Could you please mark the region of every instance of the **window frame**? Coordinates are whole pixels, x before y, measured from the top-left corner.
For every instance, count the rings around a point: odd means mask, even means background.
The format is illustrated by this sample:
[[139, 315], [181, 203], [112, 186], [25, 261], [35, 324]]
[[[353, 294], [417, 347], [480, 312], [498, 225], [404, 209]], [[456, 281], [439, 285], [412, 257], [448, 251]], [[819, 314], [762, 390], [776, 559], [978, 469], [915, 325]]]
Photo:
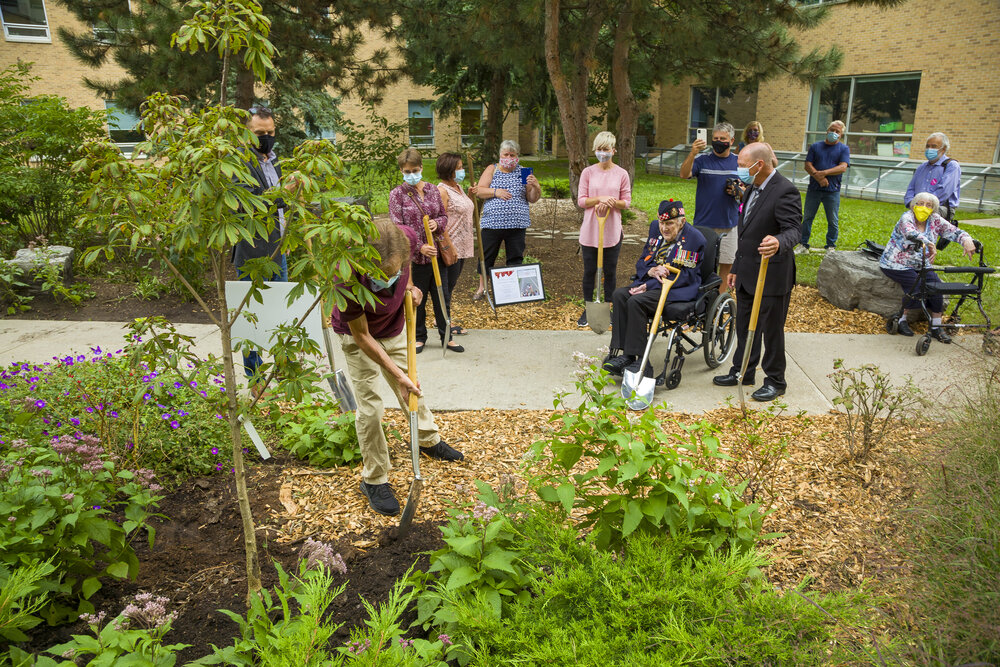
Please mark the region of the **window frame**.
[[[111, 35], [114, 32], [109, 28], [103, 28], [99, 27], [98, 23], [91, 23], [91, 30], [95, 39], [103, 44], [111, 44], [110, 40], [105, 37]], [[130, 17], [135, 15], [135, 10], [133, 6], [133, 0], [124, 0], [128, 8]]]
[[[408, 140], [411, 147], [418, 148], [433, 148], [435, 145], [435, 130], [434, 113], [431, 100], [408, 100], [408, 111], [407, 115], [408, 135]], [[422, 116], [414, 116], [411, 107], [416, 104], [426, 105], [429, 112], [430, 128], [430, 135], [413, 135], [410, 129], [410, 121], [413, 119], [422, 119]], [[427, 141], [416, 142], [414, 139], [426, 139]]]
[[[44, 26], [29, 24], [10, 23], [5, 20], [2, 9], [0, 7], [0, 23], [3, 27], [3, 32], [5, 41], [12, 42], [37, 43], [52, 43], [50, 25], [45, 4], [45, 0], [39, 0], [41, 3], [45, 21]], [[10, 27], [26, 29], [44, 30], [44, 36], [11, 35], [9, 31]]]
[[[701, 129], [708, 129], [709, 144], [711, 142], [712, 130], [719, 122], [721, 102], [730, 96], [721, 96], [722, 87], [717, 86], [713, 87], [705, 85], [691, 85], [689, 88], [687, 134], [687, 144], [693, 143], [697, 135], [696, 130]], [[703, 90], [714, 90], [714, 107], [712, 119], [708, 123], [705, 128], [700, 128], [693, 125], [693, 97], [695, 88]], [[739, 143], [743, 128], [734, 126], [734, 140]], [[754, 103], [755, 109], [754, 118], [756, 118], [756, 106], [759, 100], [759, 87], [753, 94], [756, 99]], [[725, 90], [733, 91], [733, 95], [742, 89], [739, 85]]]
[[111, 116], [116, 112], [121, 113], [125, 111], [118, 107], [114, 100], [104, 99], [105, 110], [108, 115], [106, 125], [109, 140], [113, 143], [125, 154], [129, 154], [133, 153], [136, 145], [146, 139], [144, 132], [139, 128], [141, 123], [141, 118], [137, 117], [137, 123], [129, 130], [124, 130], [118, 127], [113, 129], [117, 131], [128, 132], [136, 132], [143, 135], [143, 138], [138, 141], [120, 142], [116, 141], [112, 135]]
[[[916, 112], [919, 87], [922, 82], [922, 71], [909, 71], [903, 72], [850, 75], [830, 77], [830, 81], [843, 80], [850, 80], [846, 117], [841, 119], [846, 125], [842, 140], [846, 145], [850, 145], [850, 137], [874, 138], [876, 142], [881, 137], [890, 137], [896, 140], [909, 142], [912, 148], [913, 132], [852, 132], [851, 128], [857, 82], [866, 83], [880, 81], [895, 81], [914, 80], [918, 81], [917, 97], [914, 101], [914, 113]], [[818, 115], [818, 108], [823, 90], [815, 85], [811, 92], [807, 114], [803, 145], [803, 151], [807, 151], [810, 145], [825, 137], [826, 128], [811, 130], [814, 114]], [[879, 156], [876, 149], [875, 153], [860, 153], [856, 155], [897, 159], [908, 159], [910, 153], [903, 155]]]

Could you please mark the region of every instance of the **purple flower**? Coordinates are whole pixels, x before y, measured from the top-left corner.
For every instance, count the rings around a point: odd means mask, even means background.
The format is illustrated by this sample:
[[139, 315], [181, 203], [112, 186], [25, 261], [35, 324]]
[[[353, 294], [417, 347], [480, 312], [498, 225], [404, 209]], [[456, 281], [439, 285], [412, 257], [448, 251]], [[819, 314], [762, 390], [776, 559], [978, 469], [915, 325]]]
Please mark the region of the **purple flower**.
[[172, 385], [176, 388], [182, 388], [183, 386], [183, 384], [179, 381], [175, 381]]
[[81, 362], [85, 362], [86, 360], [86, 356], [84, 355], [79, 355], [78, 357], [77, 355], [76, 361]]
[[215, 416], [216, 418], [221, 420], [225, 418], [220, 414], [216, 414]]
[[152, 399], [152, 397], [149, 393], [145, 393], [143, 397], [143, 400], [148, 401]]
[[204, 390], [199, 391], [199, 392], [202, 396], [207, 398], [207, 392]]
[[217, 456], [219, 453], [219, 451], [217, 447], [213, 447], [211, 450], [211, 454]]
[[75, 418], [71, 418], [70, 421], [73, 425], [78, 426], [80, 426], [80, 420], [74, 417]]
[[93, 413], [94, 411], [94, 407], [87, 407], [86, 410], [87, 413]]
[[174, 429], [180, 428], [179, 427], [180, 425], [178, 421], [174, 420], [170, 422], [171, 427]]
[[119, 416], [117, 412], [116, 411], [112, 411], [111, 410], [110, 415], [112, 418], [116, 418]]
[[15, 516], [9, 516], [7, 520], [9, 521], [7, 522], [14, 522], [17, 520]]
[[161, 415], [161, 416], [163, 420], [169, 420], [171, 415], [169, 413], [165, 413]]
[[437, 639], [441, 640], [444, 646], [448, 646], [453, 644], [453, 643], [449, 635], [445, 634], [439, 634]]
[[198, 386], [196, 381], [191, 381], [190, 384], [191, 387], [196, 387]]
[[75, 495], [72, 493], [67, 493], [63, 495], [62, 494], [62, 498], [67, 501], [71, 501], [74, 499]]
[[46, 401], [42, 399], [37, 399], [34, 404], [36, 408], [41, 409], [45, 407], [47, 405]]

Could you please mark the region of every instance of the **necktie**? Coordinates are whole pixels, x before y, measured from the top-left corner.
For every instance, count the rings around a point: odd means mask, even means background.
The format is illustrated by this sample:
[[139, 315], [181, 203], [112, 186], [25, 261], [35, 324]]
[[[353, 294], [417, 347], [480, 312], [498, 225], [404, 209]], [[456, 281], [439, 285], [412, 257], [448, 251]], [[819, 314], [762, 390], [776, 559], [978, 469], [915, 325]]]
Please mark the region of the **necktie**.
[[750, 198], [748, 200], [744, 214], [744, 221], [748, 221], [750, 213], [757, 199], [759, 194], [759, 188], [754, 188], [751, 192]]

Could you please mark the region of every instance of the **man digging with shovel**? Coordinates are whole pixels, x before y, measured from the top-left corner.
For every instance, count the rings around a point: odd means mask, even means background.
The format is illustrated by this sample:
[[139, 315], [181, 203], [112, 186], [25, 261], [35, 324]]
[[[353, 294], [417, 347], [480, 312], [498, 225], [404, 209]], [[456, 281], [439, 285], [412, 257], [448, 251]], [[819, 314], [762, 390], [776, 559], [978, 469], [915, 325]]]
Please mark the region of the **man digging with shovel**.
[[[647, 323], [656, 310], [662, 288], [662, 280], [669, 278], [668, 265], [681, 270], [667, 297], [667, 301], [678, 302], [691, 301], [696, 298], [702, 279], [697, 265], [704, 255], [706, 240], [700, 232], [687, 222], [683, 203], [678, 200], [667, 200], [659, 204], [659, 219], [651, 224], [648, 240], [636, 265], [636, 275], [632, 284], [615, 290], [613, 296], [611, 352], [602, 367], [612, 375], [621, 376], [626, 369], [638, 373], [639, 357], [643, 354], [647, 341]], [[644, 375], [652, 378], [652, 366], [647, 362]]]
[[[405, 232], [389, 220], [376, 222], [377, 237], [370, 240], [382, 259], [382, 270], [389, 277], [385, 281], [365, 276], [357, 276], [374, 294], [380, 303], [365, 307], [350, 301], [344, 310], [332, 310], [332, 328], [339, 335], [357, 400], [356, 427], [363, 460], [361, 490], [375, 511], [392, 517], [400, 512], [400, 506], [388, 482], [388, 473], [391, 467], [388, 448], [381, 423], [385, 409], [375, 386], [380, 373], [394, 390], [401, 408], [407, 412], [410, 393], [421, 395], [419, 384], [407, 376], [407, 340], [404, 331], [404, 302], [408, 291], [417, 304], [424, 297], [410, 279], [410, 245]], [[417, 409], [418, 440], [420, 453], [449, 462], [464, 459], [463, 454], [447, 444], [440, 436], [432, 414], [421, 397]]]

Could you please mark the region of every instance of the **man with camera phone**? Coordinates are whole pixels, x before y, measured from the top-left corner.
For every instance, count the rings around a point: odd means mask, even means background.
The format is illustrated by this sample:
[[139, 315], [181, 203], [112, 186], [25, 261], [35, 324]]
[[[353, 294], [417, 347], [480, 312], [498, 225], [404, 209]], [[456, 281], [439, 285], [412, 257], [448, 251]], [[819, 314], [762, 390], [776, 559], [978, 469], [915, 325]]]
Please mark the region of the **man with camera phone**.
[[737, 227], [740, 201], [743, 194], [742, 184], [737, 177], [737, 157], [731, 150], [736, 132], [731, 124], [723, 122], [714, 127], [712, 133], [712, 152], [698, 155], [707, 145], [703, 139], [696, 139], [689, 154], [680, 167], [680, 177], [687, 178], [697, 177], [694, 219], [694, 225], [712, 228], [722, 239], [719, 257], [719, 273], [724, 285], [735, 258], [737, 245]]

